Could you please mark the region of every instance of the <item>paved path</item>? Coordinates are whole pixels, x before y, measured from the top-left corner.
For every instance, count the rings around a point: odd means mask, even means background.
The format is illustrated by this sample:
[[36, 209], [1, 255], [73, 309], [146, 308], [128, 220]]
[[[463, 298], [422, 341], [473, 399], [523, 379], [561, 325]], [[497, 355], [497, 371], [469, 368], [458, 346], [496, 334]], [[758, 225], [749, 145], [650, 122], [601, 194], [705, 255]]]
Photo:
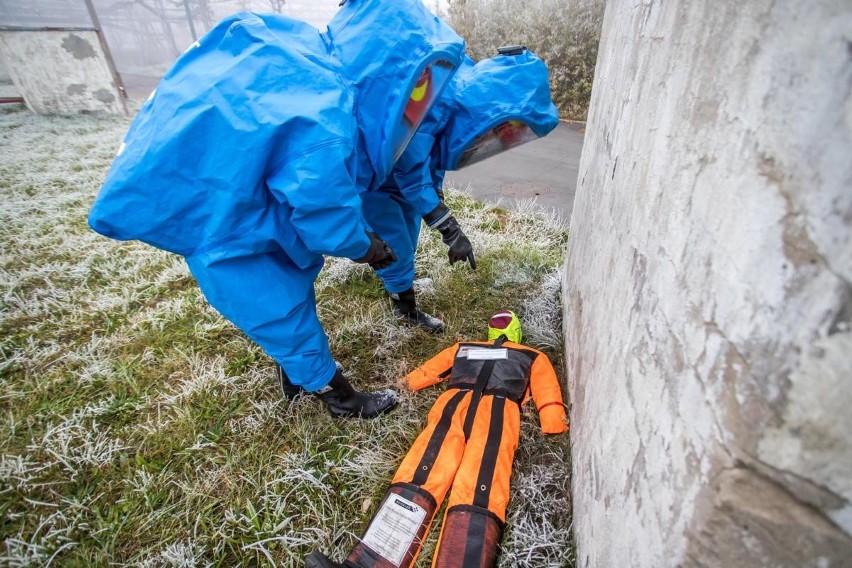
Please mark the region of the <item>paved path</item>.
[[555, 208], [566, 225], [570, 219], [576, 188], [580, 156], [583, 143], [584, 124], [580, 123], [561, 122], [557, 128], [547, 136], [458, 171], [447, 173], [446, 182], [449, 186], [468, 190], [477, 198], [487, 202], [499, 202], [508, 207], [515, 207], [517, 200], [534, 199], [542, 208]]

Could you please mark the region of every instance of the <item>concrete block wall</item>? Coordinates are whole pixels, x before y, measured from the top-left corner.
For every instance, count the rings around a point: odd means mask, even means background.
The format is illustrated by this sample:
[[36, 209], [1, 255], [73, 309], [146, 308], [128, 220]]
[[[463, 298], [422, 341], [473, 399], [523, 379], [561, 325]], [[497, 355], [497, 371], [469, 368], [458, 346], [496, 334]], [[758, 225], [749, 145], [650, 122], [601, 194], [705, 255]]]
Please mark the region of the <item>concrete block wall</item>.
[[565, 329], [572, 425], [574, 520], [579, 567], [723, 566], [727, 567], [852, 566], [852, 211], [852, 4], [847, 0], [680, 0], [612, 0], [607, 6], [574, 208], [564, 277]]
[[40, 114], [126, 113], [125, 103], [116, 87], [103, 51], [95, 31], [0, 31], [0, 54], [16, 88], [24, 98], [28, 109]]

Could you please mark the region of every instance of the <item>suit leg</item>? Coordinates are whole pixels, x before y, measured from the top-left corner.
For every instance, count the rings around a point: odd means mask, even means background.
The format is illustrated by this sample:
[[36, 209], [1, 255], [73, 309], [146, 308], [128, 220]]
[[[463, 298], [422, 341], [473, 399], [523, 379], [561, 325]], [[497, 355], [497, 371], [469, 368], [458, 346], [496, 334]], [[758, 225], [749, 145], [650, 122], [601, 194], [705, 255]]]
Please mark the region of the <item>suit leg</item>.
[[327, 337], [317, 316], [313, 282], [322, 266], [321, 256], [316, 264], [304, 269], [295, 265], [281, 249], [271, 245], [268, 249], [257, 252], [235, 253], [212, 250], [199, 255], [187, 257], [187, 262], [208, 302], [219, 312], [244, 332], [282, 366], [292, 383], [309, 390], [316, 390], [326, 385], [337, 370], [330, 352]]
[[362, 194], [364, 218], [370, 226], [382, 239], [386, 241], [397, 256], [397, 261], [386, 268], [375, 271], [383, 282], [387, 291], [391, 293], [398, 293], [410, 289], [413, 284], [415, 270], [414, 261], [421, 220], [410, 204], [405, 201], [400, 194], [378, 190]]
[[441, 395], [429, 413], [427, 425], [408, 452], [396, 474], [391, 485], [364, 536], [347, 558], [345, 565], [361, 568], [407, 568], [414, 564], [437, 510], [453, 481], [464, 451], [463, 419], [470, 399], [470, 392], [452, 389]]
[[480, 402], [463, 458], [457, 472], [433, 565], [440, 568], [489, 568], [495, 566], [509, 498], [509, 486], [514, 456], [518, 443], [520, 420], [519, 405], [502, 397], [484, 396]]

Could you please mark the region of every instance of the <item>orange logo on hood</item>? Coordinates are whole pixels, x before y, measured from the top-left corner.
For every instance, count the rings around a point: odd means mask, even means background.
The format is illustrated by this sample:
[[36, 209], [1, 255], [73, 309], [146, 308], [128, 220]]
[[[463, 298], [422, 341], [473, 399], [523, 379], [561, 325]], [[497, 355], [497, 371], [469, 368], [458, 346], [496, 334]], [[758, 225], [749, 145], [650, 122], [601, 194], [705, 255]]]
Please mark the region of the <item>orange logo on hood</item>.
[[404, 111], [404, 116], [414, 125], [418, 125], [423, 118], [427, 110], [432, 99], [432, 74], [431, 66], [424, 68], [411, 94]]

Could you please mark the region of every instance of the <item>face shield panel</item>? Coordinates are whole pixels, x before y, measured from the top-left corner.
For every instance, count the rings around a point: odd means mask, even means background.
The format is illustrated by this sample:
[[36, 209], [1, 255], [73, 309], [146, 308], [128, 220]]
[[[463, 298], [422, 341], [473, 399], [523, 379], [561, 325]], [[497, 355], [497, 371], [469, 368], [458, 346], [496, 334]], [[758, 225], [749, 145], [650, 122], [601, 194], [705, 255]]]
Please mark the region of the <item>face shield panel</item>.
[[424, 118], [441, 92], [446, 82], [452, 75], [454, 67], [450, 63], [439, 60], [430, 64], [423, 70], [415, 84], [408, 99], [395, 134], [393, 161], [396, 162], [403, 152]]
[[521, 120], [511, 120], [498, 125], [476, 138], [462, 153], [456, 169], [460, 169], [517, 146], [538, 138], [531, 128]]

